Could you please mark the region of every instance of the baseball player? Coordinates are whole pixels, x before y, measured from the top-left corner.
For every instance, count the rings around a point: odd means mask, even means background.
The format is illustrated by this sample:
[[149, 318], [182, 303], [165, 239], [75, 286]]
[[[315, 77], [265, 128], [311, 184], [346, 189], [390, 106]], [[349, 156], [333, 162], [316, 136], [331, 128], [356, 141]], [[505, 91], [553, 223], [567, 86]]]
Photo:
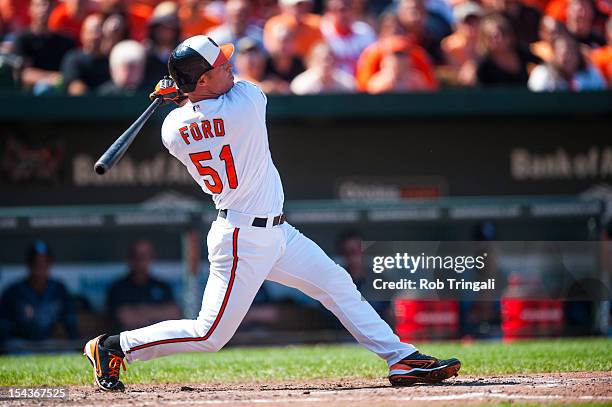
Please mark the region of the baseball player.
[[162, 125], [162, 142], [169, 152], [181, 162], [205, 193], [211, 195], [218, 211], [207, 238], [210, 272], [197, 319], [171, 320], [114, 335], [103, 334], [85, 344], [84, 353], [92, 364], [95, 383], [104, 391], [124, 390], [120, 377], [121, 366], [125, 370], [124, 361], [145, 360], [182, 352], [216, 352], [226, 344], [236, 331], [264, 280], [274, 281], [298, 289], [319, 301], [336, 316], [359, 343], [387, 361], [390, 370], [388, 377], [392, 385], [402, 386], [420, 382], [435, 383], [456, 375], [461, 365], [458, 359], [441, 360], [419, 353], [413, 345], [401, 342], [391, 329], [361, 296], [347, 272], [333, 261], [312, 241], [286, 222], [283, 207], [284, 196], [281, 180], [270, 154], [266, 126], [266, 96], [257, 86], [246, 81], [235, 81], [229, 60], [233, 53], [232, 44], [218, 46], [211, 38], [199, 34], [186, 40], [171, 53], [168, 64], [171, 79], [161, 80], [152, 96], [175, 102], [180, 106], [169, 113]]

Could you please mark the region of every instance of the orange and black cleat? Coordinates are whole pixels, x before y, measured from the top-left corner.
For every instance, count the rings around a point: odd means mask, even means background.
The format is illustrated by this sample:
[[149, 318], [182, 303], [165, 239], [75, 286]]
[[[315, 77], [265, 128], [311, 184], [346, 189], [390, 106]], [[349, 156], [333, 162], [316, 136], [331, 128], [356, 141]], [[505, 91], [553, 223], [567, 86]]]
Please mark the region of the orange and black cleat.
[[99, 388], [105, 391], [124, 391], [125, 389], [123, 384], [119, 379], [121, 367], [125, 372], [126, 368], [122, 356], [113, 353], [101, 344], [107, 335], [101, 335], [89, 341], [88, 341], [84, 348], [84, 355], [87, 357], [93, 368], [94, 382]]
[[455, 358], [444, 360], [439, 360], [435, 357], [424, 355], [417, 351], [391, 366], [388, 378], [392, 386], [408, 386], [418, 383], [438, 383], [451, 377], [457, 376], [461, 366], [461, 362]]

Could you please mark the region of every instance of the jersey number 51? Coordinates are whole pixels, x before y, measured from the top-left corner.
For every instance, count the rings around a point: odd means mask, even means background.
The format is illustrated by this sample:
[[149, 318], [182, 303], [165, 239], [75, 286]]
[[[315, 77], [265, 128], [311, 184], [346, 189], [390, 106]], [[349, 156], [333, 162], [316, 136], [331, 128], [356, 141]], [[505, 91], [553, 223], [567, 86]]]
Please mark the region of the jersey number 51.
[[[188, 155], [195, 166], [199, 174], [203, 176], [210, 176], [213, 182], [212, 183], [205, 179], [204, 182], [205, 186], [214, 194], [220, 194], [223, 190], [223, 184], [218, 172], [210, 166], [205, 166], [201, 163], [212, 159], [212, 155], [210, 151], [204, 151], [190, 154]], [[228, 182], [230, 189], [236, 189], [238, 185], [238, 182], [231, 149], [229, 145], [224, 145], [221, 150], [219, 157], [225, 164]]]

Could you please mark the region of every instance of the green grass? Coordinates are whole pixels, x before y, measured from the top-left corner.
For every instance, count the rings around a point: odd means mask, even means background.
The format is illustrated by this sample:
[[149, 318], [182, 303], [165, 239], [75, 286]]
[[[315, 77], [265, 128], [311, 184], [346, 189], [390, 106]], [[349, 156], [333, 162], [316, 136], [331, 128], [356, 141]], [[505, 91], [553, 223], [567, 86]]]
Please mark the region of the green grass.
[[[215, 354], [185, 354], [144, 362], [136, 362], [128, 367], [126, 379], [127, 383], [237, 381], [260, 380], [361, 377], [374, 378], [386, 376], [386, 364], [374, 355], [357, 346], [347, 345], [329, 346], [299, 346], [268, 348], [231, 348]], [[448, 343], [433, 343], [418, 345], [422, 352], [444, 358], [454, 356], [462, 360], [464, 374], [483, 375], [537, 372], [590, 371], [612, 371], [612, 339], [574, 339], [520, 342], [513, 343], [489, 342], [475, 342], [470, 344]], [[0, 386], [15, 385], [56, 385], [89, 384], [91, 380], [91, 368], [83, 355], [64, 355], [24, 356], [0, 356]]]

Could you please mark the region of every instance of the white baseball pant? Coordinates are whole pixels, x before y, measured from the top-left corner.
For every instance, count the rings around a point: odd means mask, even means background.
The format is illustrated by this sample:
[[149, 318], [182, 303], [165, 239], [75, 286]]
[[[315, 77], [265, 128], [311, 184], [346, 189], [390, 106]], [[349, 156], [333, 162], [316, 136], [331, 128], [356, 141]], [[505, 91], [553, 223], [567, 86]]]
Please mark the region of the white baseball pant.
[[169, 320], [146, 327], [120, 333], [120, 344], [128, 362], [136, 360], [146, 360], [171, 354], [186, 352], [214, 352], [219, 350], [231, 339], [248, 310], [261, 285], [266, 279], [296, 288], [319, 301], [336, 316], [359, 343], [384, 359], [391, 365], [416, 351], [414, 346], [401, 342], [388, 325], [361, 296], [347, 272], [328, 257], [321, 248], [288, 223], [266, 228], [240, 225], [219, 217], [213, 223], [207, 239], [210, 265], [210, 273], [204, 293], [201, 310], [197, 319]]

